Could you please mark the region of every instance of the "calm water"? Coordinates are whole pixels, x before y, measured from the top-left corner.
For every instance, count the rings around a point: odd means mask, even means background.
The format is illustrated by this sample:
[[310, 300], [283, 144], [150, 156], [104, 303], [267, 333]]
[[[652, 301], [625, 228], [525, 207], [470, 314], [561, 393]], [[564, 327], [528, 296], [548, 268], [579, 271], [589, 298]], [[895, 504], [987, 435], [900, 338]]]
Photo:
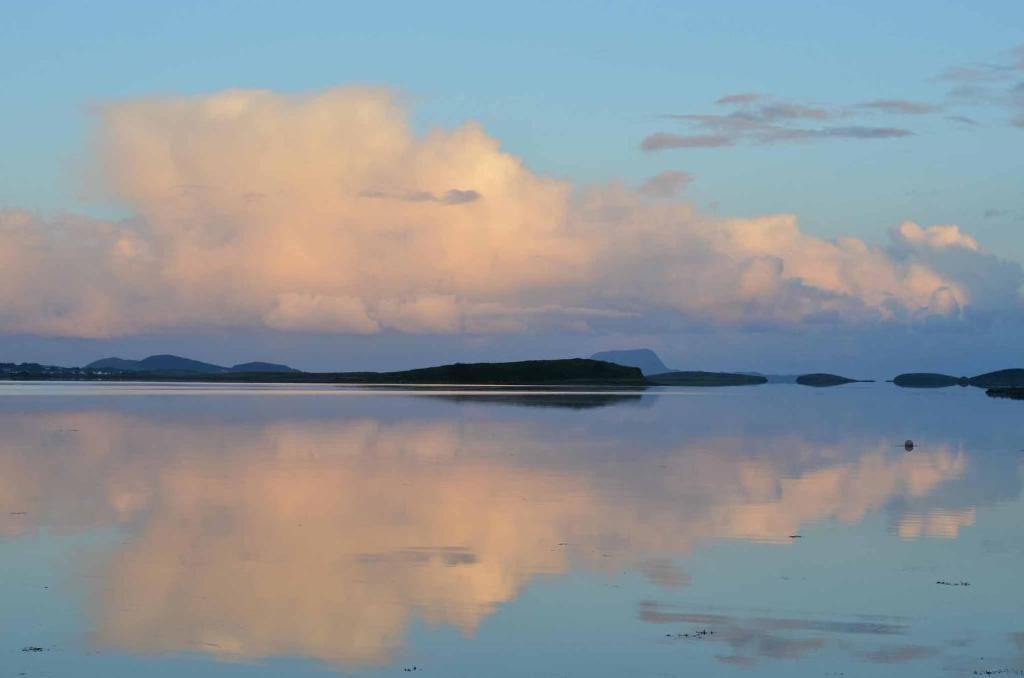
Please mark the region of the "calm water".
[[822, 390], [787, 386], [609, 395], [368, 392], [350, 389], [0, 383], [0, 676], [315, 676], [420, 674], [438, 676], [972, 675], [976, 672], [1024, 670], [1024, 504], [1021, 499], [1024, 403], [992, 400], [977, 390], [905, 391], [883, 383]]

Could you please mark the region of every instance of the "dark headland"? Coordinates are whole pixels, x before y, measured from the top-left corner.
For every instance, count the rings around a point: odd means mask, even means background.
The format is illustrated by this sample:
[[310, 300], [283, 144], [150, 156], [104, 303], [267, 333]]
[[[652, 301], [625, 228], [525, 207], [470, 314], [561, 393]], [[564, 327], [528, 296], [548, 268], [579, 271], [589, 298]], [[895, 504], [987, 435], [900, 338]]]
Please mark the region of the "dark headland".
[[648, 348], [636, 348], [632, 349], [610, 350], [592, 354], [591, 359], [609, 362], [625, 366], [638, 367], [650, 384], [662, 386], [687, 386], [694, 387], [756, 385], [766, 383], [768, 379], [760, 375], [725, 372], [693, 371], [678, 370], [667, 367], [655, 351]]
[[666, 373], [673, 370], [664, 364], [658, 355], [651, 349], [643, 348], [639, 349], [615, 350], [598, 352], [589, 357], [593, 360], [604, 361], [626, 366], [639, 367], [644, 375], [650, 375]]
[[940, 388], [954, 386], [966, 387], [971, 386], [987, 389], [1019, 389], [1024, 388], [1024, 369], [1015, 368], [995, 371], [971, 377], [958, 377], [937, 373], [910, 373], [898, 375], [893, 381], [897, 386], [909, 388]]
[[542, 360], [496, 363], [459, 363], [403, 371], [383, 372], [304, 372], [272, 363], [245, 363], [228, 368], [176, 356], [160, 355], [137, 361], [107, 359], [95, 362], [81, 368], [71, 368], [25, 363], [20, 364], [0, 363], [0, 378], [26, 381], [55, 380], [104, 381], [182, 381], [241, 383], [413, 384], [546, 385], [645, 387], [650, 385], [639, 368], [619, 365], [609, 362], [585, 359]]

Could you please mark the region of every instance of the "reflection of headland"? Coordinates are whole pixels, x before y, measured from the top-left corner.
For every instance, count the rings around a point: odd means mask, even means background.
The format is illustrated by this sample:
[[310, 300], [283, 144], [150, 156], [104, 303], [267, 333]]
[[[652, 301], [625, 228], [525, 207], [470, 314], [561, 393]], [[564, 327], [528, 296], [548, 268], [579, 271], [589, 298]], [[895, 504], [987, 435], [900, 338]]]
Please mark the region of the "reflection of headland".
[[578, 393], [564, 391], [556, 392], [535, 391], [535, 392], [450, 393], [438, 394], [426, 394], [430, 397], [462, 404], [475, 404], [524, 407], [555, 408], [575, 410], [593, 409], [621, 405], [640, 405], [644, 402], [643, 395], [627, 393], [596, 393], [592, 392]]

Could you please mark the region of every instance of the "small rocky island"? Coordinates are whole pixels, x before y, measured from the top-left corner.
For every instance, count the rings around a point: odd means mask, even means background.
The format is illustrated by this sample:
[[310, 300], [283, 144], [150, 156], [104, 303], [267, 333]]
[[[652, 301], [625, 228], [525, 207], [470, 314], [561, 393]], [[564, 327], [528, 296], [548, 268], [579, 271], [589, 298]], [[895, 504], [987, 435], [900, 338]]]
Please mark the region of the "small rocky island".
[[796, 379], [796, 383], [801, 385], [815, 387], [830, 387], [853, 383], [868, 382], [873, 380], [863, 380], [853, 379], [839, 375], [827, 373], [811, 373], [798, 376]]

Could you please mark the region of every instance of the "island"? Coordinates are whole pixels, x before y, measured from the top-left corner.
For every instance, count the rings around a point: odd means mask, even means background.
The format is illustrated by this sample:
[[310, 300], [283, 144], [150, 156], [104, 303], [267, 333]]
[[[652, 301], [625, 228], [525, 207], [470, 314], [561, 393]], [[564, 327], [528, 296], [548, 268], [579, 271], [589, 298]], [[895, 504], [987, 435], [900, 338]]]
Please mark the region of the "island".
[[795, 381], [797, 384], [814, 387], [830, 387], [853, 383], [869, 382], [873, 380], [863, 380], [853, 379], [834, 374], [826, 373], [811, 373], [798, 376]]
[[941, 388], [953, 386], [961, 386], [965, 387], [970, 385], [968, 378], [964, 377], [956, 377], [948, 375], [936, 373], [907, 373], [898, 375], [893, 379], [893, 383], [898, 386], [908, 388]]

